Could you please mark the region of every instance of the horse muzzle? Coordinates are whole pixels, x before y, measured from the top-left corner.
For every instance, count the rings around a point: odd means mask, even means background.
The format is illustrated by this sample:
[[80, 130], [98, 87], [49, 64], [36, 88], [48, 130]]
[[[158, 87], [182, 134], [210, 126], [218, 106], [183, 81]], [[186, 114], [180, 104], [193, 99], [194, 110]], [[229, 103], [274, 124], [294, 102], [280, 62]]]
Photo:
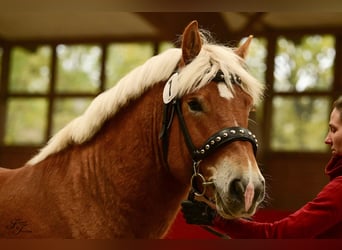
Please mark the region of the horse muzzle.
[[255, 212], [259, 204], [263, 201], [265, 194], [265, 185], [264, 180], [255, 181], [255, 182], [243, 180], [244, 179], [234, 179], [229, 182], [228, 187], [228, 192], [224, 192], [219, 188], [215, 184], [215, 194], [216, 208], [221, 216], [229, 219], [234, 218], [244, 217], [248, 217], [252, 216]]

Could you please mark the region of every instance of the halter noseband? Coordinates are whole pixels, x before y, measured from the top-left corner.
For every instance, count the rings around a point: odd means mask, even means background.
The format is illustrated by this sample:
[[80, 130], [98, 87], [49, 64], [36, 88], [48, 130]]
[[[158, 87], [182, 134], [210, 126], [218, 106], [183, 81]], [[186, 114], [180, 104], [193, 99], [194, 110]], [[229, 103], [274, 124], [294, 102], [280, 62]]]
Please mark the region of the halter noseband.
[[[168, 131], [172, 123], [175, 111], [178, 116], [179, 123], [189, 152], [193, 161], [193, 174], [191, 178], [191, 184], [193, 189], [195, 189], [195, 195], [199, 196], [203, 196], [206, 190], [206, 186], [214, 183], [205, 180], [204, 176], [199, 173], [198, 166], [201, 160], [202, 160], [221, 146], [237, 141], [247, 141], [252, 143], [254, 155], [256, 155], [258, 145], [256, 137], [251, 131], [246, 128], [240, 127], [232, 127], [224, 128], [211, 136], [201, 147], [197, 148], [194, 145], [185, 122], [181, 108], [181, 103], [178, 98], [174, 98], [173, 100], [167, 103], [164, 103], [162, 129], [160, 135], [161, 140], [162, 138], [163, 153], [166, 164], [168, 166], [167, 162], [168, 146]], [[222, 72], [219, 70], [215, 77], [210, 81], [219, 82], [226, 81]], [[197, 192], [194, 179], [199, 177], [202, 182], [203, 188], [203, 192]], [[242, 82], [239, 76], [230, 74], [230, 81], [234, 84]]]

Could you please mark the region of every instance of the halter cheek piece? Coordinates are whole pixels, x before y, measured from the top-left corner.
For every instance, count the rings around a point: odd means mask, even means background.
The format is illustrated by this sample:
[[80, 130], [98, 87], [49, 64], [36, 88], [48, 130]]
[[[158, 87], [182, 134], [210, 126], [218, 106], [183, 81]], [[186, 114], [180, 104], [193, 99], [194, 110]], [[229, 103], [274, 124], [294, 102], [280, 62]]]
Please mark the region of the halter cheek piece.
[[[168, 146], [168, 131], [172, 123], [175, 112], [178, 116], [179, 123], [188, 149], [193, 161], [193, 174], [191, 178], [191, 185], [195, 192], [195, 195], [202, 196], [205, 194], [207, 185], [212, 185], [214, 182], [206, 181], [203, 175], [199, 173], [198, 164], [199, 166], [200, 161], [222, 146], [237, 141], [247, 141], [252, 144], [254, 153], [256, 155], [258, 146], [256, 136], [251, 131], [246, 128], [240, 127], [232, 127], [224, 128], [211, 136], [201, 147], [197, 148], [194, 145], [185, 122], [181, 108], [181, 101], [177, 98], [175, 98], [171, 101], [164, 104], [162, 128], [160, 135], [161, 140], [162, 138], [163, 153], [166, 164], [168, 166], [167, 162]], [[218, 82], [222, 82], [226, 80], [222, 71], [219, 71], [211, 81]], [[234, 84], [241, 84], [241, 80], [239, 76], [230, 74], [230, 81]], [[199, 192], [194, 181], [199, 178], [202, 184], [203, 188], [202, 192]]]

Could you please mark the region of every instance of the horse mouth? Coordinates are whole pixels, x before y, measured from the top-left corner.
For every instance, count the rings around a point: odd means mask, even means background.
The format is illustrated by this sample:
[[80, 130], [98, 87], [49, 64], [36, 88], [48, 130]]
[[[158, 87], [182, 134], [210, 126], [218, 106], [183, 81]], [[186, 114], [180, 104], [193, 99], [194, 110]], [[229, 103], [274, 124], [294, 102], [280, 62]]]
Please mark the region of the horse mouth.
[[224, 200], [221, 195], [217, 192], [215, 196], [216, 209], [219, 215], [220, 214], [223, 218], [230, 219], [234, 219], [244, 217], [251, 217], [255, 212], [256, 204], [253, 204], [248, 211], [245, 211], [244, 206], [244, 205], [241, 201], [234, 199], [231, 198]]
[[250, 209], [246, 212], [244, 208], [244, 203], [237, 199], [232, 198], [228, 196], [225, 200], [222, 195], [216, 190], [211, 196], [199, 195], [195, 196], [195, 200], [203, 202], [213, 209], [224, 218], [229, 219], [233, 219], [243, 217], [249, 217], [253, 215], [257, 204], [253, 204]]
[[216, 203], [216, 209], [219, 214], [224, 218], [229, 219], [233, 219], [238, 217], [231, 209], [229, 205], [228, 203], [228, 205], [224, 202], [219, 193], [216, 193], [215, 197]]

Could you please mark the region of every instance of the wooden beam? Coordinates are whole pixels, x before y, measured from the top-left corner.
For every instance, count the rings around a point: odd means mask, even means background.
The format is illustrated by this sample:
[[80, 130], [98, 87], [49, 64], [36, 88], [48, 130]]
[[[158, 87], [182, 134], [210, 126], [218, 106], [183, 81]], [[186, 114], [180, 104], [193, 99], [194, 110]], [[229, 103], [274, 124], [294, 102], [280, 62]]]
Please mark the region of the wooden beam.
[[213, 37], [216, 41], [221, 43], [226, 42], [229, 37], [230, 32], [223, 18], [220, 13], [216, 12], [159, 12], [155, 13], [143, 12], [138, 12], [136, 13], [142, 17], [159, 31], [159, 37], [166, 40], [175, 41], [182, 33], [187, 24], [194, 20], [197, 20], [200, 28], [208, 30], [212, 33]]

